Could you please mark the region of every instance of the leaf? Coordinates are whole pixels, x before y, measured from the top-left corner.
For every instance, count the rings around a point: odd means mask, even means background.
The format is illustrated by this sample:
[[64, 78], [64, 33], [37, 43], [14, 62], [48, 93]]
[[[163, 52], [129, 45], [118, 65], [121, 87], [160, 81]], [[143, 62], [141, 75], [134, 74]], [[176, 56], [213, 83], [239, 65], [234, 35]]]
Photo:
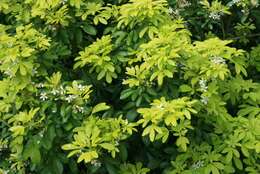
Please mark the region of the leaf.
[[111, 83], [112, 82], [112, 78], [110, 74], [108, 72], [106, 75], [106, 81], [107, 83]]
[[139, 33], [139, 37], [142, 38], [148, 29], [150, 27], [144, 27]]
[[211, 164], [211, 168], [212, 174], [220, 174], [218, 168], [212, 165]]
[[175, 115], [168, 115], [165, 119], [165, 123], [167, 126], [171, 124], [171, 125], [176, 126], [177, 124], [177, 119]]
[[105, 149], [111, 151], [115, 149], [115, 146], [113, 144], [107, 143], [102, 143], [98, 145]]
[[107, 25], [108, 24], [106, 19], [105, 19], [101, 17], [98, 18], [100, 22], [101, 23], [105, 25]]
[[149, 137], [151, 142], [153, 142], [155, 138], [155, 130], [153, 129], [151, 129], [149, 133]]
[[13, 131], [13, 136], [15, 137], [19, 135], [24, 135], [25, 127], [23, 126], [18, 126], [20, 125], [16, 126], [13, 126], [9, 129], [12, 133]]
[[242, 146], [241, 149], [242, 153], [247, 157], [251, 156], [250, 155], [248, 149], [246, 147]]
[[97, 31], [95, 27], [93, 25], [85, 24], [87, 25], [83, 25], [81, 26], [84, 31], [89, 34], [94, 36], [97, 35]]
[[105, 163], [106, 168], [108, 172], [108, 174], [118, 174], [117, 170], [118, 172], [118, 169], [115, 169], [117, 168], [112, 165], [108, 163]]
[[223, 170], [225, 167], [222, 163], [218, 162], [214, 162], [214, 164], [218, 169]]
[[227, 155], [226, 158], [226, 162], [228, 163], [232, 160], [233, 156], [233, 154], [232, 150], [229, 150]]
[[55, 129], [53, 125], [50, 125], [47, 130], [47, 132], [45, 136], [43, 137], [42, 142], [43, 147], [47, 149], [47, 150], [51, 149], [53, 141], [56, 136], [56, 134]]
[[121, 95], [120, 96], [121, 101], [122, 100], [128, 98], [134, 91], [130, 89], [122, 91]]
[[98, 158], [98, 153], [95, 151], [88, 151], [90, 152], [85, 152], [80, 155], [77, 161], [77, 163], [79, 163], [84, 160], [85, 163], [89, 163], [90, 162], [94, 159]]
[[106, 74], [106, 71], [105, 70], [101, 70], [98, 75], [97, 78], [97, 80], [101, 80]]
[[63, 166], [61, 162], [58, 158], [54, 158], [51, 162], [51, 164], [52, 174], [62, 174], [63, 172]]
[[126, 161], [128, 157], [128, 151], [126, 145], [127, 144], [121, 143], [119, 147], [119, 150], [120, 156], [122, 160], [122, 161]]
[[157, 78], [158, 82], [158, 84], [160, 87], [163, 83], [163, 77], [164, 79], [163, 73], [159, 73]]
[[27, 73], [26, 67], [22, 64], [20, 64], [20, 71], [21, 75], [25, 76]]
[[184, 85], [186, 84], [180, 86], [180, 92], [188, 92], [192, 91], [192, 88], [188, 85]]
[[187, 144], [189, 144], [189, 140], [185, 137], [182, 137], [182, 136], [178, 138], [176, 142], [176, 145], [182, 148], [184, 152], [185, 151], [187, 150]]
[[256, 153], [260, 153], [260, 142], [257, 142], [255, 145], [255, 149]]
[[81, 150], [74, 150], [70, 152], [67, 156], [69, 158], [75, 155], [76, 154], [82, 153], [81, 152]]
[[240, 159], [236, 158], [233, 158], [235, 165], [239, 170], [242, 170], [243, 169], [243, 165]]
[[99, 104], [95, 106], [92, 110], [92, 114], [102, 111], [107, 110], [111, 107], [105, 104], [107, 103], [99, 103]]
[[32, 162], [32, 163], [37, 164], [39, 164], [41, 160], [41, 152], [40, 154], [39, 145], [38, 147], [37, 142], [34, 142], [37, 140], [32, 140], [28, 142], [25, 147], [23, 153], [23, 157], [26, 159], [30, 158]]
[[70, 150], [79, 149], [80, 147], [76, 145], [72, 144], [66, 144], [62, 146], [62, 149], [65, 150]]

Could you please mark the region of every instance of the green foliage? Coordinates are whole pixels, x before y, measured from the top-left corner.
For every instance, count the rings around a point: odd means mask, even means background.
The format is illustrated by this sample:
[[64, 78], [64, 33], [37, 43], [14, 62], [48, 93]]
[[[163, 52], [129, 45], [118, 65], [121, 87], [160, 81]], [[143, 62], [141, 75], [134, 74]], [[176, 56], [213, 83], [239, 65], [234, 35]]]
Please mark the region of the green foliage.
[[[99, 119], [92, 115], [87, 118], [81, 127], [76, 127], [73, 132], [77, 132], [74, 136], [74, 141], [70, 144], [63, 145], [61, 149], [68, 150], [73, 150], [68, 154], [68, 158], [74, 155], [79, 154], [77, 162], [80, 162], [84, 160], [85, 163], [88, 163], [98, 158], [101, 154], [102, 150], [111, 153], [112, 157], [115, 158], [116, 152], [119, 152], [118, 145], [119, 147], [119, 141], [123, 140], [130, 136], [135, 129], [134, 127], [135, 125], [134, 123], [130, 123], [129, 124], [127, 120], [123, 120], [120, 116], [118, 119], [111, 118], [105, 119]], [[92, 114], [96, 113], [100, 111], [110, 108], [103, 104], [99, 104], [94, 107], [92, 111]]]
[[74, 60], [78, 61], [74, 66], [74, 68], [81, 67], [82, 67], [88, 64], [91, 64], [91, 67], [89, 71], [91, 72], [96, 71], [94, 72], [98, 74], [97, 76], [97, 80], [101, 80], [102, 78], [106, 78], [106, 82], [110, 83], [112, 82], [112, 78], [117, 78], [116, 69], [114, 65], [113, 61], [109, 55], [111, 53], [113, 45], [111, 43], [111, 37], [109, 36], [104, 36], [100, 39], [99, 39], [91, 45], [85, 48], [85, 51], [80, 52], [80, 57], [78, 57]]
[[0, 174], [60, 174], [64, 173], [79, 174], [218, 174], [245, 174], [256, 174], [260, 173], [260, 47], [260, 12], [259, 0], [170, 0], [56, 0], [1, 0], [0, 9]]
[[183, 97], [183, 98], [178, 99], [167, 102], [164, 97], [159, 100], [155, 100], [151, 105], [153, 106], [150, 108], [141, 108], [136, 111], [141, 114], [143, 118], [138, 121], [138, 123], [142, 124], [142, 127], [145, 128], [141, 136], [149, 135], [150, 140], [153, 141], [161, 138], [164, 143], [168, 138], [170, 130], [176, 136], [180, 136], [177, 140], [177, 146], [181, 146], [185, 152], [186, 150], [186, 146], [189, 142], [187, 138], [184, 137], [187, 131], [187, 128], [191, 128], [190, 121], [191, 117], [191, 113], [198, 113], [192, 107], [196, 101], [188, 101], [188, 98]]

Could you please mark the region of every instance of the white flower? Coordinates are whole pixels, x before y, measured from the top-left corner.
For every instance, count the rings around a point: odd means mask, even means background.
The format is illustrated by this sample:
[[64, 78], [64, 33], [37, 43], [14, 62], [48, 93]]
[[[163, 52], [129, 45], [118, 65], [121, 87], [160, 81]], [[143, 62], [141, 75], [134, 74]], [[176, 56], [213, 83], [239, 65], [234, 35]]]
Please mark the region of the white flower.
[[173, 14], [174, 12], [174, 11], [170, 6], [168, 10], [169, 14]]
[[96, 167], [101, 167], [101, 163], [97, 160], [92, 160], [91, 163], [93, 165]]
[[35, 86], [38, 88], [43, 88], [44, 86], [44, 84], [42, 83], [40, 83]]
[[61, 95], [65, 94], [65, 90], [62, 85], [61, 87], [60, 85], [60, 89], [59, 90], [61, 91], [59, 91]]
[[213, 19], [214, 20], [220, 20], [221, 15], [219, 13], [215, 12], [211, 12], [209, 16], [209, 18]]
[[203, 79], [202, 78], [199, 82], [200, 87], [203, 92], [206, 92], [208, 88], [206, 82], [207, 84], [207, 81]]
[[241, 1], [239, 0], [232, 0], [233, 4], [235, 4]]
[[75, 99], [77, 97], [74, 95], [70, 95], [64, 99], [69, 103]]
[[60, 94], [59, 93], [59, 91], [55, 89], [52, 89], [51, 93], [54, 95]]
[[208, 103], [208, 99], [209, 101], [208, 97], [202, 96], [201, 95], [201, 100], [200, 100], [203, 104], [207, 105]]
[[80, 91], [83, 91], [85, 88], [85, 86], [84, 86], [80, 84], [76, 86]]
[[198, 161], [191, 166], [193, 169], [197, 169], [203, 167], [204, 165], [204, 161], [199, 161], [201, 160]]
[[47, 94], [46, 92], [42, 92], [40, 95], [40, 99], [44, 101], [48, 99]]
[[9, 170], [2, 170], [3, 174], [8, 174], [9, 172]]
[[224, 59], [221, 57], [219, 57], [215, 56], [211, 58], [211, 62], [215, 64], [226, 64], [225, 59]]
[[74, 105], [73, 108], [75, 112], [80, 113], [84, 113], [84, 107], [78, 106], [79, 105]]
[[179, 6], [180, 8], [184, 8], [190, 6], [191, 4], [191, 3], [185, 0], [183, 0], [179, 2]]
[[61, 2], [63, 5], [67, 3], [67, 0], [62, 0]]
[[5, 72], [4, 70], [4, 74], [5, 74], [10, 77], [10, 78], [14, 76], [14, 75], [10, 69], [8, 68]]
[[35, 68], [33, 68], [32, 73], [34, 75], [38, 73], [37, 69]]

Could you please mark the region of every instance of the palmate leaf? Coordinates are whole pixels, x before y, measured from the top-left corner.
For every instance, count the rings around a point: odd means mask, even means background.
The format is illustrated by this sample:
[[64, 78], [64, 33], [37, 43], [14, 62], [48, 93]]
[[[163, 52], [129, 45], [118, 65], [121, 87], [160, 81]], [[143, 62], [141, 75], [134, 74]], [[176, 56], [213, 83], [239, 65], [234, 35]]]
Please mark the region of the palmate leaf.
[[85, 163], [88, 163], [97, 158], [98, 158], [98, 153], [95, 151], [91, 151], [87, 152], [83, 152], [79, 157], [77, 161], [79, 163], [84, 160]]

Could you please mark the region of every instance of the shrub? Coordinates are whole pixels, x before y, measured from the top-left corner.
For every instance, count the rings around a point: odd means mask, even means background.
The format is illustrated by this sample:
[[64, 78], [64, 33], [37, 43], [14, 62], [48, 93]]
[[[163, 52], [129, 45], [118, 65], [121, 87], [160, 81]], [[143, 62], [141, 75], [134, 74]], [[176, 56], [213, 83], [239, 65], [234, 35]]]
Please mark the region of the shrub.
[[260, 14], [257, 0], [208, 1], [166, 0], [44, 0], [1, 0], [0, 7], [0, 124], [1, 129], [0, 142], [0, 173], [17, 174], [35, 173], [44, 174], [80, 173], [85, 174], [144, 174], [149, 173], [178, 174], [195, 174], [243, 173], [258, 174], [260, 170], [260, 75], [260, 55], [259, 34]]

